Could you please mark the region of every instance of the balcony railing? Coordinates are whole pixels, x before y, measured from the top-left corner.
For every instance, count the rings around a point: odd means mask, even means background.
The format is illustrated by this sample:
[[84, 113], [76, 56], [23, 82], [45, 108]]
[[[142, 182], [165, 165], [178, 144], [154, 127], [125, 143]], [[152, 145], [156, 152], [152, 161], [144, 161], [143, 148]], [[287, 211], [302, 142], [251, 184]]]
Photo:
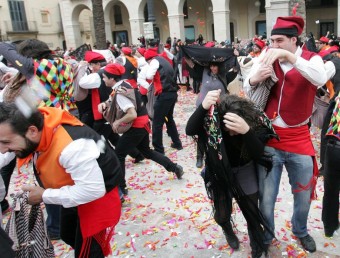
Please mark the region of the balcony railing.
[[37, 26], [37, 22], [35, 21], [30, 21], [26, 22], [20, 21], [4, 21], [5, 27], [7, 33], [35, 33], [38, 31]]

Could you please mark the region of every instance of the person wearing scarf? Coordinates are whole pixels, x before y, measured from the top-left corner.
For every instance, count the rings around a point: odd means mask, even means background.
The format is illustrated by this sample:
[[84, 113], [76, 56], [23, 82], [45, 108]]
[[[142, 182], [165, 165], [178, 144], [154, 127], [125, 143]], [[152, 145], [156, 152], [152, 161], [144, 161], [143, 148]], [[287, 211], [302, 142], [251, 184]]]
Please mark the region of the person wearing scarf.
[[[39, 96], [35, 105], [42, 107], [47, 106], [69, 111], [74, 114], [77, 114], [77, 108], [73, 94], [74, 90], [73, 82], [74, 76], [71, 65], [62, 58], [55, 55], [45, 42], [35, 39], [26, 39], [16, 45], [7, 43], [0, 43], [0, 54], [3, 55], [10, 64], [19, 71], [6, 87], [4, 91], [4, 102], [14, 102], [18, 97], [22, 97], [26, 101], [17, 101], [25, 106], [25, 102], [34, 101], [31, 98], [25, 99], [27, 96], [24, 90], [26, 86]], [[58, 225], [59, 217], [59, 207], [56, 205], [46, 205], [46, 210], [48, 215], [47, 222], [47, 229], [51, 238], [55, 239], [59, 239], [59, 229]], [[1, 171], [7, 189], [16, 164], [15, 158], [8, 166], [4, 167]], [[4, 210], [8, 208], [8, 202], [6, 199], [0, 204]]]
[[40, 186], [24, 185], [22, 189], [29, 192], [29, 204], [36, 204], [43, 203], [61, 205], [60, 235], [63, 241], [75, 249], [75, 257], [105, 257], [111, 253], [110, 241], [114, 233], [114, 229], [119, 220], [121, 211], [121, 204], [117, 187], [122, 178], [119, 162], [114, 152], [105, 141], [101, 141], [101, 136], [90, 128], [86, 126], [68, 112], [49, 107], [43, 107], [33, 112], [30, 117], [26, 118], [14, 104], [0, 103], [0, 149], [1, 153], [14, 152], [19, 159], [18, 167], [30, 160], [33, 160], [33, 168], [38, 182]]
[[[267, 177], [263, 167], [259, 166], [260, 204], [260, 209], [270, 224], [270, 228], [274, 231], [274, 212], [276, 199], [279, 191], [280, 181], [284, 165], [287, 171], [294, 198], [294, 205], [292, 219], [292, 232], [300, 241], [304, 249], [310, 252], [316, 252], [316, 245], [314, 239], [309, 234], [307, 228], [307, 219], [312, 199], [316, 198], [315, 189], [318, 173], [317, 163], [308, 125], [311, 115], [317, 88], [323, 86], [327, 79], [323, 61], [317, 54], [303, 49], [299, 46], [300, 38], [304, 25], [304, 19], [298, 16], [288, 16], [286, 17], [278, 17], [271, 33], [271, 46], [262, 52], [254, 64], [244, 84], [245, 91], [248, 93], [251, 89], [271, 76], [274, 71], [278, 80], [271, 89], [264, 110], [266, 114], [271, 120], [280, 140], [271, 139], [266, 146], [266, 151], [274, 155], [274, 163], [272, 171]], [[265, 243], [270, 244], [273, 236], [266, 235]]]
[[321, 134], [323, 147], [321, 150], [322, 163], [324, 167], [324, 190], [322, 214], [322, 219], [324, 226], [325, 237], [332, 237], [335, 231], [339, 229], [340, 224], [338, 215], [339, 213], [339, 200], [340, 178], [340, 161], [339, 163], [340, 148], [340, 91], [338, 91], [337, 95], [331, 99], [327, 114], [324, 121], [323, 129]]
[[[232, 198], [236, 200], [247, 222], [252, 252], [252, 257], [260, 257], [267, 252], [267, 247], [264, 243], [264, 228], [269, 229], [258, 207], [258, 186], [256, 168], [256, 163], [264, 164], [264, 151], [265, 143], [270, 137], [275, 137], [275, 133], [268, 119], [261, 111], [256, 109], [252, 102], [234, 95], [225, 94], [220, 96], [221, 89], [209, 91], [203, 101], [189, 119], [186, 128], [187, 135], [198, 136], [204, 142], [205, 164], [202, 175], [205, 183], [208, 195], [213, 200], [214, 210], [214, 219], [222, 228], [229, 246], [234, 249], [239, 249], [239, 241], [233, 230], [231, 222]], [[272, 167], [270, 157], [266, 156], [267, 160], [268, 173]]]
[[[58, 108], [72, 112], [77, 109], [73, 95], [73, 74], [71, 66], [63, 59], [53, 55], [46, 43], [36, 39], [29, 39], [23, 41], [16, 46], [12, 44], [4, 43], [0, 43], [0, 54], [4, 56], [19, 72], [18, 76], [13, 81], [21, 80], [23, 76], [29, 86], [35, 88], [37, 91], [37, 85], [41, 85], [45, 89], [46, 95], [44, 100], [40, 104], [40, 106], [49, 106]], [[12, 84], [14, 85], [19, 84], [14, 82]]]
[[132, 123], [131, 128], [122, 134], [116, 146], [115, 150], [121, 165], [124, 178], [120, 185], [122, 190], [126, 188], [125, 173], [125, 159], [129, 150], [136, 148], [140, 151], [145, 158], [152, 160], [163, 166], [166, 170], [175, 173], [178, 179], [181, 179], [184, 173], [182, 166], [173, 162], [167, 157], [165, 155], [150, 149], [149, 142], [149, 133], [151, 132], [149, 120], [146, 108], [141, 101], [141, 95], [138, 90], [132, 86], [125, 80], [121, 80], [122, 76], [125, 72], [125, 67], [117, 63], [110, 64], [105, 67], [103, 76], [107, 87], [112, 87], [113, 91], [115, 92], [113, 97], [105, 103], [101, 103], [98, 108], [99, 112], [104, 112], [107, 108], [109, 113], [108, 120], [114, 131], [119, 132], [118, 129], [122, 124]]

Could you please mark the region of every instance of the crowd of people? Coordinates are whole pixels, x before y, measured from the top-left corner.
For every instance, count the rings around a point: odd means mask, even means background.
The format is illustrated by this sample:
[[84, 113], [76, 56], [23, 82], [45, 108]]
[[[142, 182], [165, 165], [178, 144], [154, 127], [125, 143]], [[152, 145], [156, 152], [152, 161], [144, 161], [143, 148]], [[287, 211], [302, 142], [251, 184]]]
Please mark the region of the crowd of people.
[[[247, 41], [234, 43], [206, 41], [201, 34], [193, 44], [187, 44], [179, 39], [169, 37], [165, 43], [140, 37], [138, 46], [113, 46], [109, 41], [107, 50], [91, 50], [72, 56], [73, 50], [62, 54], [51, 51], [45, 43], [35, 39], [15, 43], [0, 43], [2, 86], [0, 102], [0, 196], [2, 213], [11, 209], [7, 197], [10, 178], [16, 168], [31, 163], [38, 185], [24, 185], [21, 190], [29, 192], [28, 203], [33, 204], [45, 203], [47, 214], [47, 231], [51, 239], [61, 239], [75, 249], [75, 257], [104, 257], [110, 254], [110, 241], [121, 212], [121, 206], [129, 192], [126, 176], [126, 157], [130, 154], [136, 164], [145, 159], [150, 159], [161, 165], [180, 180], [185, 176], [184, 168], [167, 157], [163, 140], [163, 125], [172, 141], [170, 148], [181, 151], [183, 147], [174, 118], [174, 111], [180, 86], [197, 94], [196, 109], [187, 123], [186, 134], [193, 137], [197, 144], [196, 167], [201, 169], [208, 197], [212, 199], [215, 220], [222, 230], [230, 247], [237, 250], [239, 245], [231, 215], [234, 198], [247, 222], [252, 257], [261, 257], [267, 254], [275, 235], [274, 210], [284, 166], [287, 171], [294, 199], [291, 222], [293, 233], [306, 251], [316, 252], [316, 244], [306, 227], [311, 202], [315, 197], [315, 188], [319, 170], [314, 148], [310, 136], [310, 125], [314, 100], [321, 87], [331, 98], [321, 133], [321, 159], [325, 189], [322, 214], [325, 235], [330, 238], [339, 227], [339, 194], [340, 176], [337, 156], [340, 144], [339, 125], [340, 91], [340, 79], [339, 41], [334, 35], [326, 35], [315, 41], [312, 35], [306, 42], [299, 39], [304, 27], [304, 20], [298, 16], [277, 17], [268, 40], [259, 36]], [[11, 240], [1, 228], [1, 257], [14, 257]], [[240, 77], [245, 96], [231, 95], [227, 87], [236, 77]]]

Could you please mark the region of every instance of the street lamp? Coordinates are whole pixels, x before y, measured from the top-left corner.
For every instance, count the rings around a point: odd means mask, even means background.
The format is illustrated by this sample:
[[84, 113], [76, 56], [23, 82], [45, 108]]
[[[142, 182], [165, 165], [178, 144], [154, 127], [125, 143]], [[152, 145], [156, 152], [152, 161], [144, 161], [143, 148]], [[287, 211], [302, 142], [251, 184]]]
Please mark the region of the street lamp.
[[261, 3], [259, 0], [258, 0], [254, 2], [255, 7], [260, 7]]

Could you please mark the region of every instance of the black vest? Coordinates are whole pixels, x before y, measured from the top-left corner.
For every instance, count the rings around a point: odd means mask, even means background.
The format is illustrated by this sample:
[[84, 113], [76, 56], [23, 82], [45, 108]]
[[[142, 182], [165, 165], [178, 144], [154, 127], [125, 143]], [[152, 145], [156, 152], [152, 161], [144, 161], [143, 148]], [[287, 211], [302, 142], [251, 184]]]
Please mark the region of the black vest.
[[160, 56], [156, 56], [155, 59], [159, 62], [159, 66], [158, 71], [160, 75], [160, 79], [162, 87], [162, 93], [169, 92], [176, 92], [178, 88], [177, 87], [175, 79], [175, 73], [173, 68], [169, 62], [164, 58]]
[[[119, 161], [114, 151], [108, 144], [105, 140], [105, 149], [104, 153], [100, 153], [100, 155], [97, 160], [98, 164], [102, 171], [105, 184], [106, 191], [109, 192], [115, 187], [119, 185], [123, 179], [123, 177]], [[73, 140], [75, 140], [83, 138], [88, 139], [92, 139], [96, 142], [101, 141], [101, 136], [92, 129], [86, 125], [82, 126], [77, 126], [63, 125], [64, 128], [68, 133]]]

